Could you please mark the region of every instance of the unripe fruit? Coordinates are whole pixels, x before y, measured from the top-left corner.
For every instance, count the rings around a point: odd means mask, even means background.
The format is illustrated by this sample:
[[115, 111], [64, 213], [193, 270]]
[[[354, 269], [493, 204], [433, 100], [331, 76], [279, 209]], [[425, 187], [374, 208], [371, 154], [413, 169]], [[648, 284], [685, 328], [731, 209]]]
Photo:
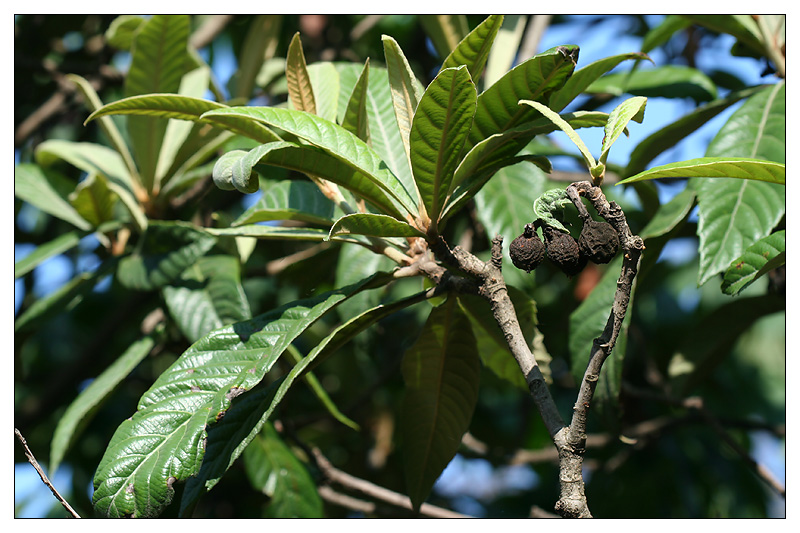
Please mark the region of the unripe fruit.
[[544, 226], [543, 230], [546, 242], [546, 249], [547, 255], [554, 264], [567, 275], [571, 277], [577, 274], [585, 267], [587, 260], [580, 252], [578, 244], [573, 237], [569, 234], [548, 226]]
[[528, 224], [525, 228], [524, 233], [511, 242], [509, 252], [514, 266], [529, 273], [533, 270], [544, 260], [545, 254], [545, 247], [535, 231], [532, 225]]
[[578, 241], [580, 252], [589, 259], [597, 264], [604, 264], [610, 262], [618, 252], [620, 243], [618, 234], [609, 223], [590, 219], [585, 221]]

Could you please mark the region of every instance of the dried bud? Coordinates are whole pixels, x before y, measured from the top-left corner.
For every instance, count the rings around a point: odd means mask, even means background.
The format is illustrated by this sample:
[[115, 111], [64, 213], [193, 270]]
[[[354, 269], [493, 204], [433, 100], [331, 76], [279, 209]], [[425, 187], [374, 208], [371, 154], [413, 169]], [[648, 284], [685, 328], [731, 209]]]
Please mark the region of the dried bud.
[[537, 267], [543, 260], [545, 256], [545, 247], [535, 231], [532, 224], [526, 225], [524, 233], [511, 242], [509, 252], [514, 266], [529, 273]]
[[581, 253], [596, 264], [604, 264], [610, 262], [618, 252], [620, 243], [618, 234], [608, 222], [596, 221], [589, 219], [584, 224], [578, 242]]
[[571, 277], [577, 274], [585, 267], [587, 260], [580, 252], [578, 244], [573, 237], [569, 234], [548, 226], [543, 226], [546, 243], [546, 249], [547, 255], [554, 264], [567, 275]]

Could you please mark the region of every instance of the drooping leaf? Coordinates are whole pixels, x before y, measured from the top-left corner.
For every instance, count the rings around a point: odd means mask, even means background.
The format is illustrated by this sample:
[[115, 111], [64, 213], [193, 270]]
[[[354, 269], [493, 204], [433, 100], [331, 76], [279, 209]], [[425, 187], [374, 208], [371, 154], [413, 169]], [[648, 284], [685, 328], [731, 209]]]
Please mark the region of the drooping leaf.
[[294, 109], [307, 112], [311, 114], [317, 114], [316, 104], [313, 90], [308, 72], [300, 38], [300, 33], [296, 32], [290, 42], [286, 60], [286, 76], [290, 100]]
[[450, 185], [467, 137], [469, 133], [475, 111], [477, 92], [466, 68], [462, 67], [443, 70], [431, 83], [420, 101], [415, 113], [409, 138], [412, 169], [422, 203], [428, 216], [434, 225], [438, 220], [450, 189]]
[[465, 15], [445, 15], [420, 15], [420, 21], [426, 33], [433, 43], [436, 50], [441, 58], [447, 57], [465, 37], [469, 31], [467, 21]]
[[730, 94], [724, 98], [718, 99], [696, 108], [686, 115], [658, 130], [636, 145], [631, 154], [625, 172], [626, 177], [644, 171], [648, 163], [705, 124], [710, 120], [729, 107], [742, 99], [747, 98], [759, 90], [761, 88], [747, 88]]
[[256, 386], [291, 342], [318, 319], [352, 294], [388, 281], [386, 276], [376, 275], [360, 283], [311, 298], [290, 303], [244, 322], [239, 322], [213, 332], [193, 344], [154, 384], [140, 399], [137, 412], [117, 429], [98, 467], [94, 480], [93, 503], [98, 514], [108, 516], [157, 516], [171, 501], [174, 492], [173, 483], [181, 482], [198, 473], [204, 458], [206, 428], [222, 419], [235, 397]]
[[150, 116], [165, 118], [172, 118], [207, 123], [264, 143], [282, 140], [277, 135], [262, 124], [245, 118], [233, 116], [211, 116], [206, 119], [201, 119], [202, 115], [208, 111], [228, 107], [213, 101], [174, 94], [150, 94], [126, 98], [107, 104], [95, 111], [86, 119], [85, 124], [98, 118], [114, 114]]
[[743, 180], [752, 180], [781, 185], [785, 185], [785, 165], [781, 163], [741, 157], [703, 157], [654, 167], [617, 183], [617, 184], [628, 183], [651, 179], [674, 178], [735, 178]]
[[306, 222], [313, 224], [329, 226], [333, 224], [334, 204], [321, 193], [318, 187], [309, 181], [295, 180], [282, 180], [265, 185], [262, 195], [259, 200], [233, 222], [231, 226], [239, 226], [259, 222], [279, 220], [294, 220]]
[[[718, 273], [726, 270], [733, 260], [740, 256], [746, 248], [770, 233], [784, 215], [786, 207], [785, 186], [748, 179], [706, 178], [691, 178], [697, 192], [699, 210], [698, 235], [700, 239], [700, 266], [698, 274], [698, 285], [702, 285]], [[727, 158], [741, 157], [764, 160], [758, 164], [760, 169], [772, 163], [784, 164], [786, 151], [785, 134], [785, 82], [766, 88], [750, 98], [734, 112], [709, 145], [706, 152], [706, 157]], [[786, 172], [781, 167], [778, 172]]]
[[192, 265], [216, 243], [216, 237], [188, 223], [169, 221], [152, 221], [143, 237], [143, 241], [134, 253], [121, 259], [117, 273], [120, 283], [133, 290], [151, 290], [161, 287], [175, 279], [188, 267]]
[[477, 400], [480, 365], [480, 359], [469, 320], [459, 307], [454, 297], [438, 307], [433, 307], [418, 341], [403, 356], [402, 371], [406, 388], [403, 404], [403, 415], [400, 421], [406, 488], [414, 508], [418, 510], [443, 470], [455, 455], [463, 435], [468, 429]]
[[163, 287], [164, 300], [171, 316], [184, 335], [190, 342], [194, 342], [214, 330], [226, 325], [248, 319], [251, 315], [249, 305], [241, 284], [239, 262], [235, 257], [223, 255], [200, 257], [196, 263], [185, 270], [179, 279]]
[[756, 280], [771, 270], [785, 264], [786, 248], [786, 242], [785, 230], [781, 230], [765, 237], [748, 247], [740, 257], [733, 261], [724, 274], [722, 285], [722, 290], [725, 294], [736, 295]]
[[244, 455], [245, 470], [253, 488], [262, 492], [269, 498], [269, 504], [266, 510], [266, 518], [323, 518], [323, 505], [315, 484], [306, 468], [297, 458], [279, 436], [270, 423], [264, 425], [260, 433], [245, 450]]
[[342, 122], [342, 126], [365, 142], [369, 144], [369, 124], [367, 108], [367, 93], [369, 81], [369, 60], [367, 59], [363, 70], [357, 81], [347, 105]]
[[604, 132], [599, 160], [600, 163], [606, 163], [608, 154], [612, 145], [626, 129], [627, 125], [630, 120], [641, 123], [644, 117], [644, 113], [647, 100], [645, 97], [634, 97], [624, 101], [615, 108], [609, 116]]
[[549, 226], [556, 228], [565, 233], [569, 233], [569, 231], [553, 214], [553, 212], [562, 210], [566, 206], [572, 205], [572, 202], [566, 193], [565, 188], [554, 188], [546, 191], [534, 200], [532, 212], [533, 216], [533, 220], [540, 220]]
[[560, 89], [574, 70], [578, 54], [578, 47], [573, 45], [556, 47], [541, 53], [518, 65], [507, 73], [478, 97], [473, 128], [470, 132], [468, 146], [473, 146], [491, 135], [537, 118], [537, 110], [518, 105], [520, 100], [531, 100], [544, 103], [555, 90]]
[[67, 199], [68, 194], [74, 189], [74, 184], [66, 177], [54, 171], [42, 168], [33, 164], [21, 164], [14, 167], [14, 192], [15, 196], [49, 214], [66, 221], [78, 228], [84, 230], [89, 230], [91, 226], [70, 204]]
[[94, 416], [98, 407], [150, 352], [155, 343], [153, 336], [147, 336], [131, 344], [120, 357], [92, 381], [67, 408], [64, 414], [60, 417], [52, 438], [49, 469], [51, 476], [55, 473], [70, 447], [80, 434], [82, 430]]
[[535, 101], [527, 100], [519, 100], [520, 107], [531, 107], [540, 113], [563, 131], [575, 145], [581, 153], [588, 169], [593, 169], [597, 164], [589, 149], [580, 137], [566, 120], [543, 104]]
[[701, 71], [693, 68], [679, 65], [666, 65], [649, 69], [642, 69], [631, 72], [607, 74], [594, 82], [586, 89], [586, 93], [601, 94], [609, 94], [615, 96], [620, 96], [627, 93], [636, 96], [677, 98], [693, 98], [697, 103], [713, 100], [717, 95], [716, 85], [708, 76]]
[[387, 215], [364, 213], [356, 213], [342, 216], [335, 223], [331, 228], [329, 236], [357, 234], [378, 237], [416, 237], [425, 238], [425, 234], [406, 222], [398, 220]]
[[[131, 58], [131, 64], [125, 79], [125, 96], [159, 93], [178, 93], [181, 77], [192, 68], [192, 61], [187, 48], [190, 30], [190, 20], [188, 15], [155, 15], [142, 24], [135, 35]], [[153, 117], [129, 117], [127, 124], [132, 147], [143, 184], [148, 191], [153, 187], [157, 161], [167, 124]]]
[[503, 15], [490, 15], [465, 37], [450, 53], [444, 61], [440, 70], [466, 65], [474, 84], [480, 80], [495, 38], [503, 22]]
[[[268, 124], [293, 134], [318, 147], [327, 154], [340, 161], [362, 175], [399, 203], [407, 213], [414, 214], [416, 209], [409, 193], [398, 179], [386, 166], [375, 152], [360, 139], [340, 126], [321, 118], [294, 110], [264, 107], [234, 107], [207, 112], [203, 117], [220, 116], [239, 116]], [[330, 179], [323, 173], [319, 173], [320, 178]]]
[[424, 91], [421, 85], [414, 74], [398, 43], [392, 38], [383, 34], [382, 39], [394, 112], [405, 152], [410, 166], [410, 153], [409, 136], [415, 111]]
[[629, 60], [637, 60], [650, 59], [645, 53], [637, 52], [631, 52], [603, 58], [575, 71], [562, 88], [554, 92], [551, 96], [548, 105], [549, 108], [556, 112], [560, 112], [579, 95], [585, 91], [591, 84], [602, 76], [616, 67], [624, 61]]

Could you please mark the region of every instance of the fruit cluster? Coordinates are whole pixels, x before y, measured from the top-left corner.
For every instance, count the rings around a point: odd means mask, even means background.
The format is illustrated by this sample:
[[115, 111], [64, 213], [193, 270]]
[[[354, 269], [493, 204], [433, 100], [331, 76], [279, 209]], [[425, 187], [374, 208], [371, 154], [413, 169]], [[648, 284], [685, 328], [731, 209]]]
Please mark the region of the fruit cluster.
[[540, 224], [545, 240], [544, 244], [537, 234], [535, 224], [526, 224], [524, 233], [512, 241], [510, 248], [510, 255], [514, 266], [529, 273], [537, 267], [544, 259], [545, 255], [561, 270], [571, 278], [581, 271], [590, 260], [598, 265], [610, 262], [619, 250], [620, 241], [617, 233], [611, 225], [605, 222], [588, 219], [584, 223], [579, 239], [576, 241], [570, 234], [545, 224]]

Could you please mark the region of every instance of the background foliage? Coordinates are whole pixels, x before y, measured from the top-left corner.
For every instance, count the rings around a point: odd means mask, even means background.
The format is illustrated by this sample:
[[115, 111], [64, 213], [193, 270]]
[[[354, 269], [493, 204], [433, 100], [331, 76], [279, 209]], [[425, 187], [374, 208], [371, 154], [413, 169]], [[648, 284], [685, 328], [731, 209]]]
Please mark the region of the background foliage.
[[[452, 49], [484, 16], [234, 16], [209, 43], [201, 36], [209, 17], [162, 17], [136, 35], [137, 17], [89, 16], [19, 16], [15, 21], [15, 274], [14, 419], [41, 462], [69, 475], [59, 489], [82, 515], [93, 514], [91, 483], [115, 429], [143, 405], [157, 404], [175, 383], [200, 379], [164, 373], [192, 344], [213, 330], [271, 312], [298, 333], [271, 350], [270, 366], [252, 366], [276, 379], [338, 330], [347, 341], [339, 349], [287, 395], [271, 419], [231, 466], [206, 459], [198, 477], [181, 485], [164, 516], [356, 516], [360, 513], [322, 500], [315, 488], [324, 481], [306, 446], [316, 446], [337, 468], [402, 494], [415, 490], [403, 471], [402, 427], [421, 398], [413, 396], [404, 356], [440, 342], [462, 355], [477, 345], [482, 365], [466, 355], [463, 372], [480, 372], [480, 390], [459, 391], [475, 403], [469, 436], [427, 501], [468, 514], [497, 517], [528, 516], [532, 504], [549, 510], [559, 491], [551, 441], [485, 308], [466, 298], [437, 306], [405, 299], [424, 288], [418, 277], [387, 285], [380, 275], [369, 282], [376, 287], [342, 301], [324, 291], [346, 287], [357, 293], [361, 279], [392, 268], [392, 261], [339, 237], [328, 242], [320, 238], [341, 215], [309, 181], [286, 169], [259, 170], [259, 181], [230, 167], [232, 182], [251, 194], [219, 190], [210, 177], [220, 154], [252, 149], [256, 143], [218, 128], [149, 116], [107, 116], [82, 126], [92, 109], [134, 94], [176, 93], [210, 102], [284, 106], [292, 87], [313, 86], [314, 101], [289, 103], [341, 123], [380, 153], [409, 189], [412, 169], [378, 102], [392, 101], [383, 65], [396, 45], [426, 88]], [[755, 474], [740, 454], [751, 455], [781, 477], [785, 427], [785, 191], [770, 177], [709, 178], [669, 164], [704, 156], [785, 161], [785, 83], [769, 71], [786, 67], [764, 36], [774, 34], [744, 18], [720, 17], [557, 16], [550, 19], [543, 41], [570, 45], [579, 34], [601, 35], [599, 43], [631, 43], [617, 55], [582, 45], [578, 66], [591, 81], [577, 100], [556, 111], [611, 111], [628, 96], [648, 96], [648, 113], [610, 153], [605, 193], [623, 206], [633, 229], [647, 244], [625, 335], [606, 365], [590, 420], [591, 443], [587, 456], [587, 497], [596, 517], [749, 517], [781, 514], [782, 499]], [[552, 380], [552, 391], [564, 414], [569, 412], [592, 340], [607, 318], [617, 265], [591, 266], [570, 280], [547, 263], [528, 276], [506, 263], [505, 272], [517, 310]], [[532, 218], [532, 202], [545, 191], [580, 178], [581, 154], [559, 132], [524, 145], [522, 155], [549, 155], [555, 171], [548, 175], [527, 161], [502, 168], [447, 223], [444, 236], [485, 259], [491, 237], [502, 233], [508, 244]], [[508, 16], [499, 28], [477, 94], [532, 54], [529, 37], [539, 17]], [[200, 43], [198, 51], [171, 43], [169, 55], [130, 54], [131, 45], [160, 37]], [[275, 141], [274, 133], [253, 122], [228, 122], [252, 139]], [[359, 318], [375, 324], [350, 340], [362, 322], [347, 322], [383, 302], [397, 312]], [[259, 241], [224, 229], [256, 223], [273, 238]], [[287, 61], [307, 63], [308, 80], [284, 76]], [[609, 186], [647, 170], [664, 180]], [[241, 402], [269, 402], [278, 385], [242, 397]], [[207, 457], [223, 457], [224, 438], [209, 437]], [[407, 511], [381, 505], [370, 516], [409, 516]], [[238, 428], [241, 406], [226, 413], [224, 428]], [[602, 138], [580, 129], [591, 150], [599, 155]], [[410, 124], [409, 141], [425, 152], [427, 142]], [[454, 335], [462, 322], [472, 324], [475, 341]], [[463, 83], [467, 72], [456, 70], [436, 82]], [[291, 301], [311, 301], [309, 315], [294, 314]], [[442, 332], [423, 326], [429, 314], [441, 317]], [[256, 321], [247, 342], [262, 347]], [[656, 126], [653, 114], [663, 102], [669, 110]], [[147, 76], [154, 64], [163, 64], [166, 77]], [[710, 50], [731, 62], [707, 63]], [[236, 400], [221, 395], [208, 400], [211, 406]], [[467, 106], [476, 98], [465, 91], [458, 105]], [[426, 211], [439, 212], [443, 205], [433, 200]], [[420, 107], [431, 110], [439, 103], [424, 99]], [[197, 114], [216, 109], [198, 102]], [[213, 236], [198, 227], [221, 228]], [[360, 79], [368, 57], [369, 78]], [[15, 449], [15, 464], [26, 459]]]

